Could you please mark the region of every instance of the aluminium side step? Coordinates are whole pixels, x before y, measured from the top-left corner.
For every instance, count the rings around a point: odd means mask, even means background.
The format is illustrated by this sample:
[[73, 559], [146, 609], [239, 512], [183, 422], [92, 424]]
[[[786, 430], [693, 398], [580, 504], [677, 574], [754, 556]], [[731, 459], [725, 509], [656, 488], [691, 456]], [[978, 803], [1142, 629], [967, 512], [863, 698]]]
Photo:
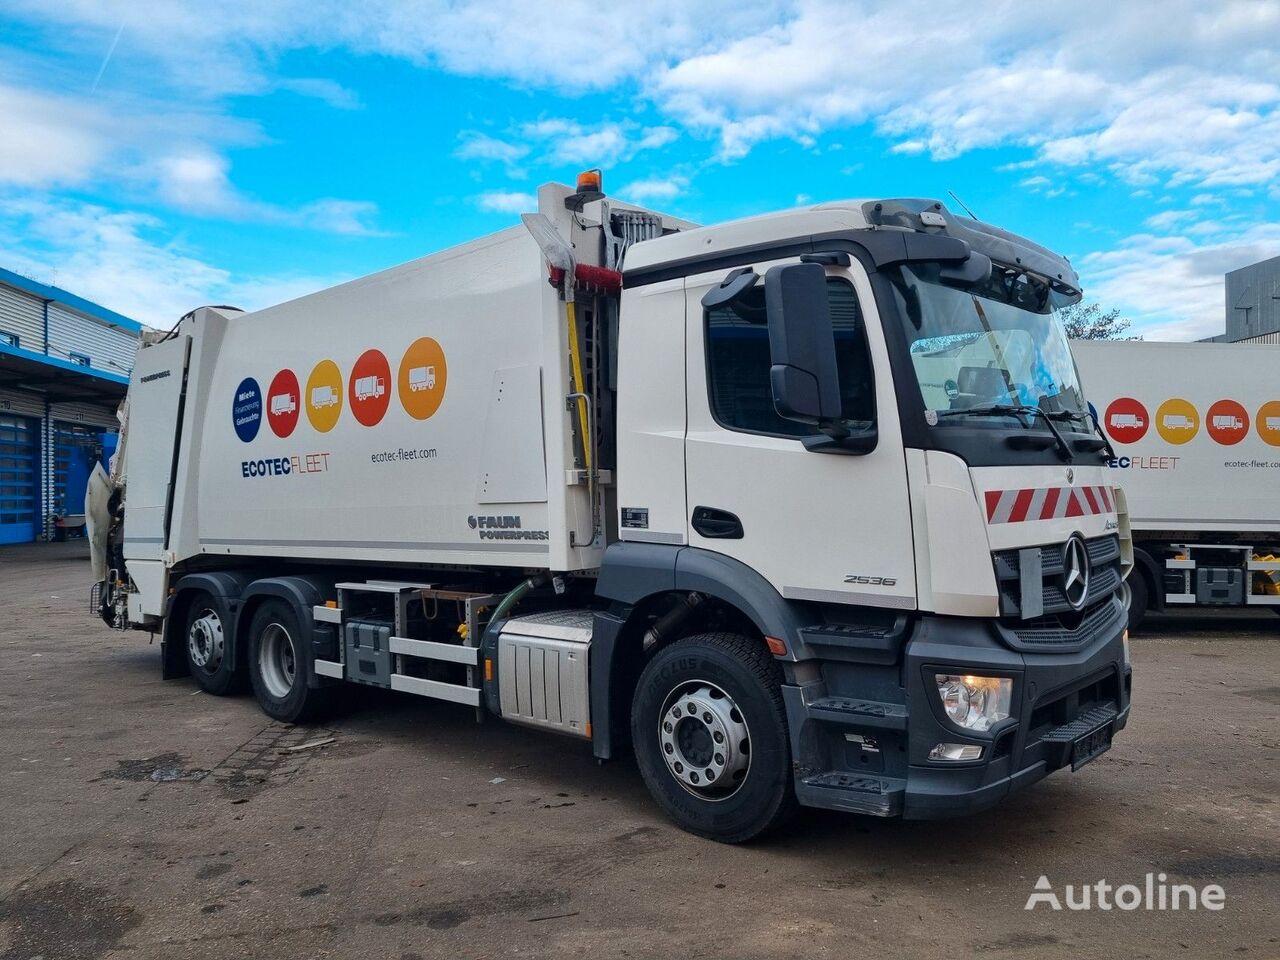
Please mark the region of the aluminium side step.
[[882, 817], [894, 817], [902, 814], [905, 800], [906, 780], [841, 770], [819, 772], [798, 779], [795, 786], [798, 799], [806, 805]]

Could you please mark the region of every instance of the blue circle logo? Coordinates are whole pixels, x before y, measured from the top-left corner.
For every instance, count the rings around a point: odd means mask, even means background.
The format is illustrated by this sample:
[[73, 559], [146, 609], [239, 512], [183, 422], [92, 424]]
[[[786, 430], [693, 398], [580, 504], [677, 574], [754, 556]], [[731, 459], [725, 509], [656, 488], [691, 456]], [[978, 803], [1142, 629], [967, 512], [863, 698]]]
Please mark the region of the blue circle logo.
[[233, 423], [237, 436], [244, 442], [251, 442], [256, 436], [262, 423], [262, 394], [256, 379], [246, 377], [240, 384], [233, 399]]

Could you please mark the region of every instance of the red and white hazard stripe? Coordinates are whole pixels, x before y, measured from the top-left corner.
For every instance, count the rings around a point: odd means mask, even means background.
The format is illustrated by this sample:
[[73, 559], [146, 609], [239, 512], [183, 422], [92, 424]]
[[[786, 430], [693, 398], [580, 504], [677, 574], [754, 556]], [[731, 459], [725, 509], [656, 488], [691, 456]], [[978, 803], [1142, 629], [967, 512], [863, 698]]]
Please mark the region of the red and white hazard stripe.
[[988, 523], [1020, 522], [1111, 513], [1115, 510], [1110, 489], [1104, 486], [1082, 486], [1078, 487], [1051, 487], [985, 491], [985, 500]]

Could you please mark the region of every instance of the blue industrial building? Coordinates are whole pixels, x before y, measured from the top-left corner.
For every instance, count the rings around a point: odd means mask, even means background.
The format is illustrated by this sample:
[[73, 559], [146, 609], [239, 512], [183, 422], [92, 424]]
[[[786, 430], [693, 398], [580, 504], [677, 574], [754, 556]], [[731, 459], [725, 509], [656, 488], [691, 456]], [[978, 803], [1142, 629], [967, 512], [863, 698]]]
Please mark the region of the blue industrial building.
[[0, 545], [82, 534], [85, 490], [94, 462], [107, 462], [115, 447], [118, 427], [116, 411], [127, 390], [128, 379], [143, 327], [137, 322], [69, 292], [0, 268]]

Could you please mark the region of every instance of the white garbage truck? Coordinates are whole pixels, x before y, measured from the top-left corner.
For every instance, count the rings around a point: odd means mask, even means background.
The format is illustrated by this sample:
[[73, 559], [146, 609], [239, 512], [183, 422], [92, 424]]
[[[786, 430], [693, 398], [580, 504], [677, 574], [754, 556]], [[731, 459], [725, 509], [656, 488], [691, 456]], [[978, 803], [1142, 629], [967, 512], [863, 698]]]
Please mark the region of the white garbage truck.
[[[450, 702], [485, 716], [582, 739], [600, 762], [631, 752], [655, 800], [682, 828], [723, 841], [744, 841], [772, 827], [798, 804], [881, 816], [942, 817], [981, 809], [1058, 769], [1077, 769], [1107, 749], [1130, 715], [1124, 579], [1131, 562], [1125, 506], [1084, 400], [1056, 309], [1081, 296], [1068, 261], [1016, 235], [913, 198], [834, 202], [704, 228], [605, 197], [593, 173], [576, 186], [544, 185], [523, 224], [392, 269], [253, 313], [202, 307], [138, 354], [129, 389], [126, 448], [111, 477], [94, 477], [95, 610], [111, 625], [160, 633], [164, 676], [188, 675], [213, 695], [249, 685], [269, 716], [291, 723], [320, 715], [338, 684], [362, 684]], [[262, 398], [287, 389], [308, 400], [297, 417], [262, 430]], [[344, 404], [368, 376], [382, 379], [386, 391]]]
[[1149, 610], [1170, 611], [1192, 607], [1250, 607], [1280, 609], [1280, 346], [1259, 344], [1076, 341], [1072, 345], [1086, 393], [1116, 452], [1109, 462], [1129, 501], [1136, 567], [1130, 579], [1130, 629], [1136, 628]]

